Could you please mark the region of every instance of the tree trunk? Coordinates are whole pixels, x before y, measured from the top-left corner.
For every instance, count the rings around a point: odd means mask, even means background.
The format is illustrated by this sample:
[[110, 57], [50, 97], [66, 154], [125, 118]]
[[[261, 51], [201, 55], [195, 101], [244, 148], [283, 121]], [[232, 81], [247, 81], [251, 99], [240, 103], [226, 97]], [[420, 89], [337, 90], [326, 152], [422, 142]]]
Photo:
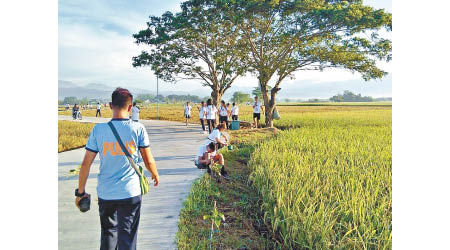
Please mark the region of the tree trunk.
[[222, 91], [218, 89], [213, 89], [212, 93], [211, 91], [211, 96], [213, 104], [213, 106], [214, 104], [217, 108], [220, 103], [221, 99], [223, 95], [223, 91]]
[[273, 99], [269, 99], [269, 92], [267, 88], [268, 80], [262, 79], [260, 79], [259, 82], [264, 102], [265, 116], [265, 123], [266, 127], [273, 128], [273, 120], [272, 115], [275, 105], [274, 92], [274, 94], [271, 94], [272, 98]]

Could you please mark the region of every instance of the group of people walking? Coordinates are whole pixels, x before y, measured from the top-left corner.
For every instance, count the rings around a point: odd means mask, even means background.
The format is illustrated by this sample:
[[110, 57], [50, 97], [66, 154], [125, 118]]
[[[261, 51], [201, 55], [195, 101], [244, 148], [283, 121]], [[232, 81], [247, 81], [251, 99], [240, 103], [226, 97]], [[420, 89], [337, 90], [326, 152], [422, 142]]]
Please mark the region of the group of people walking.
[[[82, 109], [87, 110], [92, 108], [92, 105], [82, 105], [80, 106], [76, 104], [75, 103], [72, 109], [72, 117], [75, 119], [81, 119], [81, 111]], [[96, 110], [96, 117], [101, 117], [101, 109], [102, 105], [99, 103], [97, 103]], [[66, 104], [66, 110], [69, 110], [70, 106], [69, 104]]]
[[[215, 127], [216, 125], [217, 118], [219, 118], [219, 124], [224, 124], [227, 129], [229, 129], [229, 117], [234, 121], [238, 120], [239, 111], [239, 107], [235, 103], [231, 104], [234, 106], [230, 107], [230, 103], [226, 103], [222, 100], [218, 110], [212, 102], [212, 99], [208, 99], [206, 103], [203, 100], [200, 107], [196, 106], [199, 112], [199, 119], [202, 126], [202, 133], [206, 134], [211, 132]], [[189, 120], [191, 116], [192, 107], [188, 101], [184, 107], [184, 115], [186, 119], [186, 127], [188, 124]], [[208, 126], [208, 133], [206, 130], [206, 126]]]
[[[218, 110], [212, 102], [212, 99], [208, 99], [206, 103], [203, 100], [200, 107], [196, 106], [199, 112], [199, 118], [202, 128], [202, 133], [206, 134], [211, 132], [214, 127], [215, 129], [216, 122], [218, 117], [219, 124], [224, 124], [227, 130], [229, 127], [229, 120], [235, 121], [239, 120], [239, 108], [237, 104], [233, 102], [231, 107], [230, 103], [226, 103], [222, 100]], [[255, 96], [253, 106], [253, 127], [258, 128], [261, 117], [261, 113], [264, 113], [264, 109], [262, 103], [259, 101], [257, 96]], [[184, 105], [184, 114], [186, 125], [187, 127], [191, 117], [192, 107], [189, 101]], [[208, 132], [206, 130], [206, 126], [208, 126]]]

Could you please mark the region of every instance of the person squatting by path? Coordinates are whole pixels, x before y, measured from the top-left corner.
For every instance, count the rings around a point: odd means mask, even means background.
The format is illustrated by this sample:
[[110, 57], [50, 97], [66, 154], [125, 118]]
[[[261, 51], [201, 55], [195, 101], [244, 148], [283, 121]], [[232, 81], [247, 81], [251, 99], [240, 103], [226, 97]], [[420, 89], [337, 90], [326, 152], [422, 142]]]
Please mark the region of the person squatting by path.
[[201, 105], [200, 109], [198, 106], [197, 108], [199, 111], [199, 116], [200, 122], [202, 126], [202, 133], [204, 134], [208, 133], [206, 131], [205, 124], [207, 108], [206, 107], [206, 103], [203, 101], [201, 101]]
[[222, 139], [225, 129], [225, 125], [223, 124], [219, 124], [208, 136], [204, 143], [205, 146], [211, 142], [217, 143], [216, 144], [218, 145], [218, 149], [219, 149], [225, 146], [228, 146], [228, 141], [225, 140], [228, 138], [224, 137], [224, 139]]
[[197, 152], [197, 163], [199, 168], [202, 169], [207, 169], [208, 174], [212, 175], [216, 174], [211, 171], [211, 166], [214, 164], [218, 164], [220, 167], [220, 175], [225, 178], [223, 179], [229, 180], [229, 178], [228, 174], [225, 169], [225, 164], [223, 155], [219, 153], [217, 153], [217, 144], [216, 144], [212, 142], [208, 144], [200, 146]]
[[[141, 203], [142, 199], [140, 183], [140, 178], [121, 148], [108, 123], [102, 123], [94, 126], [87, 141], [85, 154], [80, 170], [78, 187], [75, 191], [75, 205], [80, 209], [80, 200], [85, 197], [90, 197], [85, 188], [91, 165], [98, 152], [100, 157], [100, 172], [98, 176], [98, 182], [97, 189], [100, 221], [101, 227], [100, 250], [136, 250], [137, 234], [139, 224]], [[156, 187], [159, 183], [159, 177], [154, 158], [150, 150], [149, 137], [143, 124], [131, 121], [129, 117], [133, 96], [127, 89], [117, 88], [112, 94], [112, 101], [109, 105], [113, 112], [111, 123], [116, 129], [127, 150], [131, 155], [132, 160], [137, 161], [140, 153], [147, 169], [151, 174]]]
[[186, 102], [186, 105], [184, 107], [184, 114], [186, 121], [186, 127], [188, 126], [188, 122], [191, 117], [191, 114], [192, 106], [189, 105], [189, 102]]
[[208, 99], [207, 102], [206, 114], [206, 118], [207, 120], [209, 133], [211, 133], [212, 129], [214, 129], [216, 120], [217, 118], [217, 108], [212, 103], [212, 99]]
[[225, 123], [226, 128], [228, 129], [229, 125], [228, 124], [228, 110], [226, 106], [225, 101], [222, 100], [221, 102], [221, 106], [219, 108], [219, 123], [221, 124]]

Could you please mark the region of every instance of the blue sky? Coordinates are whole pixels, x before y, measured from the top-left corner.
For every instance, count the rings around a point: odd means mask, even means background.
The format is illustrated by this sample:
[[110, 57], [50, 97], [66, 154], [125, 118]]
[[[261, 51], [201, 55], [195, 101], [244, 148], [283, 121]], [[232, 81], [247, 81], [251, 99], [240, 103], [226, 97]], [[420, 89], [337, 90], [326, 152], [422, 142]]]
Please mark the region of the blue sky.
[[[171, 0], [160, 1], [156, 0], [139, 1], [135, 0], [110, 0], [106, 1], [72, 0], [59, 0], [59, 15], [58, 76], [59, 80], [70, 81], [79, 85], [83, 85], [91, 83], [100, 83], [112, 86], [147, 89], [154, 91], [156, 87], [156, 79], [149, 67], [139, 68], [133, 68], [131, 64], [131, 58], [147, 48], [143, 45], [139, 46], [135, 44], [131, 35], [146, 27], [146, 23], [149, 15], [160, 15], [166, 11], [177, 12], [181, 1]], [[360, 93], [377, 97], [386, 96], [392, 96], [392, 74], [381, 80], [364, 82], [359, 74], [339, 69], [335, 69], [322, 72], [299, 72], [295, 74], [295, 79], [282, 82], [279, 98], [325, 98], [347, 89]], [[175, 84], [160, 83], [160, 89], [167, 91], [183, 91], [202, 96], [208, 95], [211, 91], [196, 81], [186, 81]], [[233, 87], [228, 90], [227, 99], [235, 91], [249, 92], [251, 88], [258, 86], [256, 77], [247, 76], [236, 80]], [[380, 0], [373, 0], [365, 2], [366, 4], [392, 12], [392, 1]], [[392, 72], [392, 62], [388, 63], [381, 63], [380, 66], [388, 72]], [[391, 37], [391, 33], [386, 36]]]

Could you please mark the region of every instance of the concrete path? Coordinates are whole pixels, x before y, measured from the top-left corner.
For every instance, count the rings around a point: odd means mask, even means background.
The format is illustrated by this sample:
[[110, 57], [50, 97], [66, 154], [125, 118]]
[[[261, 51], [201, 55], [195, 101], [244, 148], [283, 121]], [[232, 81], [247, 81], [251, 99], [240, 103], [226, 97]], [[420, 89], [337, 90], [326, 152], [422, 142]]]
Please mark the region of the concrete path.
[[[187, 127], [183, 123], [166, 121], [142, 120], [141, 122], [146, 126], [150, 140], [151, 150], [155, 158], [160, 178], [160, 183], [158, 187], [151, 186], [150, 193], [144, 196], [141, 211], [141, 216], [138, 237], [138, 249], [176, 249], [175, 238], [179, 213], [188, 194], [192, 183], [197, 178], [204, 172], [197, 169], [192, 161], [198, 148], [207, 136], [200, 133], [201, 129], [199, 125], [191, 125]], [[78, 184], [78, 176], [69, 177], [69, 170], [75, 168], [81, 164], [85, 149], [76, 149], [58, 154], [59, 165], [58, 170], [58, 217], [58, 244], [60, 250], [67, 249], [81, 250], [88, 249], [99, 249], [100, 243], [100, 223], [98, 213], [98, 208], [96, 188], [99, 169], [99, 157], [97, 156], [92, 166], [86, 188], [87, 192], [91, 194], [91, 210], [82, 214], [74, 205], [74, 191]], [[111, 118], [84, 117], [81, 122], [107, 122]], [[71, 116], [59, 116], [59, 120], [72, 120]]]

